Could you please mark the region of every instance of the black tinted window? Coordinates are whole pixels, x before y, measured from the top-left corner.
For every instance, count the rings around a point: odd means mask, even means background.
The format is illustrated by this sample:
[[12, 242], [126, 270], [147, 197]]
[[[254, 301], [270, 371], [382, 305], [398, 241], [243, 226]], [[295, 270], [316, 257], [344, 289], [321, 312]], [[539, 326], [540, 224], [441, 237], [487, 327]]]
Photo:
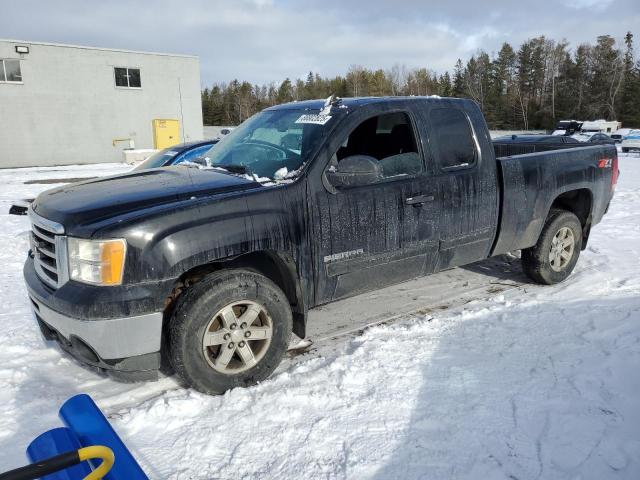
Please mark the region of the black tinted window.
[[123, 87], [128, 87], [128, 83], [127, 70], [126, 68], [120, 68], [116, 67], [115, 70], [115, 78], [116, 86]]
[[140, 69], [129, 68], [121, 67], [114, 67], [115, 82], [116, 86], [120, 87], [137, 88], [141, 88]]
[[138, 88], [141, 87], [140, 73], [140, 69], [128, 69], [129, 79], [129, 87], [134, 87]]
[[472, 165], [475, 161], [475, 147], [469, 123], [466, 116], [462, 111], [451, 108], [435, 108], [430, 114], [432, 134], [437, 145], [439, 162], [442, 168], [462, 167]]

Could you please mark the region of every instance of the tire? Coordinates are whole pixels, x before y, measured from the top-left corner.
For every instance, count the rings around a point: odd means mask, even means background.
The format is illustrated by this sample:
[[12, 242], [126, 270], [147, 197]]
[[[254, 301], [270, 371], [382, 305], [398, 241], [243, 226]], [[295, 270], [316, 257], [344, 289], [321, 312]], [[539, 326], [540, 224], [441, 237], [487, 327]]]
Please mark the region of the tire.
[[[168, 328], [168, 358], [175, 372], [186, 385], [206, 394], [220, 394], [232, 388], [250, 386], [267, 378], [279, 364], [289, 345], [292, 328], [292, 313], [287, 297], [277, 285], [267, 278], [253, 271], [236, 269], [231, 269], [212, 273], [190, 287], [178, 300]], [[267, 339], [269, 327], [272, 331]], [[255, 320], [249, 321], [256, 314]]]
[[622, 148], [622, 152], [624, 153], [628, 153], [629, 152], [629, 148]]
[[[582, 229], [580, 221], [573, 213], [558, 209], [552, 209], [548, 216], [537, 243], [533, 247], [522, 250], [521, 261], [525, 274], [535, 282], [548, 285], [559, 283], [566, 279], [572, 272], [578, 260], [582, 246]], [[564, 247], [572, 241], [573, 245], [571, 249]]]

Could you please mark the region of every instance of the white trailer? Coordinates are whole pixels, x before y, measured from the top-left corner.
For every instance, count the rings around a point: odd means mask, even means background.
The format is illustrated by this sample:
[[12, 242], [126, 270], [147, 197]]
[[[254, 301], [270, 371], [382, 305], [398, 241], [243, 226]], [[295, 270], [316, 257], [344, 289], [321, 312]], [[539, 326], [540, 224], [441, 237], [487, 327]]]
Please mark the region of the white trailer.
[[587, 121], [583, 122], [581, 129], [582, 132], [598, 132], [608, 134], [610, 134], [618, 130], [622, 126], [621, 122], [615, 121], [609, 121], [602, 119], [598, 120], [592, 121]]

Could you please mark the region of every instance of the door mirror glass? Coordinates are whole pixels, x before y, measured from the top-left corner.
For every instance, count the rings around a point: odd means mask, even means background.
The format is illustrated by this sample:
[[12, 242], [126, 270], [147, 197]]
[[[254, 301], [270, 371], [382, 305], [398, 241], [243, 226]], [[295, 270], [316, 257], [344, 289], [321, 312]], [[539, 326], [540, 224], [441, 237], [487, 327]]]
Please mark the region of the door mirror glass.
[[189, 161], [203, 167], [207, 167], [208, 165], [207, 159], [206, 157], [199, 156], [189, 159]]
[[336, 189], [367, 185], [379, 182], [383, 177], [383, 172], [382, 167], [379, 161], [373, 157], [362, 155], [355, 155], [342, 158], [336, 167], [332, 167], [326, 171], [326, 176], [329, 183]]

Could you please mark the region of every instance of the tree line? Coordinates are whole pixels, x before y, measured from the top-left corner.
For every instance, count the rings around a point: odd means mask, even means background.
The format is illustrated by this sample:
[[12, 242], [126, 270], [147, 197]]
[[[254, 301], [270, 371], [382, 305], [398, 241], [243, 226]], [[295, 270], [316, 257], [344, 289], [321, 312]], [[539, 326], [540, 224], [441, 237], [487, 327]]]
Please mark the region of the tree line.
[[492, 129], [552, 129], [557, 121], [563, 119], [593, 120], [601, 118], [623, 122], [623, 126], [640, 127], [640, 61], [635, 57], [633, 33], [628, 32], [620, 45], [609, 35], [599, 36], [594, 44], [580, 44], [573, 50], [566, 41], [556, 41], [543, 36], [527, 40], [516, 49], [505, 42], [496, 55], [480, 50], [464, 63], [460, 58], [451, 72], [438, 73], [428, 68], [408, 69], [400, 64], [388, 69], [369, 69], [353, 64], [344, 76], [324, 77], [311, 71], [305, 79], [286, 79], [279, 84], [259, 85], [237, 80], [216, 84], [202, 91], [203, 116], [205, 125], [237, 125], [258, 111], [271, 105], [298, 100], [325, 98], [332, 94], [342, 97], [365, 96], [428, 95], [472, 98], [480, 107]]

